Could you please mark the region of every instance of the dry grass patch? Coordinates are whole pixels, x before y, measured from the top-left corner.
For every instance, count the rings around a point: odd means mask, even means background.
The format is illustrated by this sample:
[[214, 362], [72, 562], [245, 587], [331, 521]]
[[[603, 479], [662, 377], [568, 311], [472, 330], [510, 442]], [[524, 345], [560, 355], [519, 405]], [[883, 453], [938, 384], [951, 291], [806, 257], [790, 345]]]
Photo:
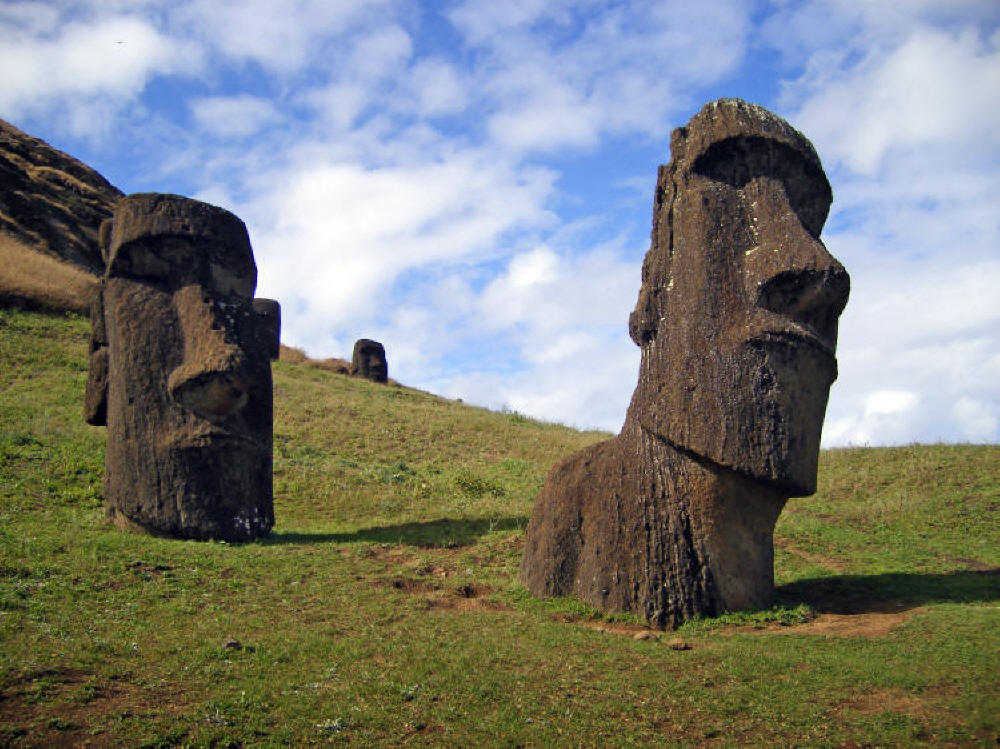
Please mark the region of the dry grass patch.
[[0, 234], [0, 299], [6, 296], [17, 302], [31, 302], [42, 308], [87, 312], [98, 283], [97, 277], [75, 266], [61, 262], [47, 255], [30, 248], [7, 235]]

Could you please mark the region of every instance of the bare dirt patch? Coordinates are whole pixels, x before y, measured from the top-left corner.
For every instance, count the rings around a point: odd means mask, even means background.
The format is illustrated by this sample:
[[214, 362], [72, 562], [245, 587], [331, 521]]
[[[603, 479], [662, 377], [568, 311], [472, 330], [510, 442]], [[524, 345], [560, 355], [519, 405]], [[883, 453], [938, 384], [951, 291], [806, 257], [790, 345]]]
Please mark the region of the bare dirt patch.
[[915, 615], [924, 611], [921, 607], [892, 613], [882, 612], [874, 612], [854, 614], [820, 614], [811, 621], [796, 625], [784, 626], [776, 624], [760, 629], [749, 627], [734, 628], [732, 632], [775, 635], [798, 634], [816, 635], [830, 637], [856, 637], [875, 638], [887, 636], [895, 629], [908, 621]]
[[156, 691], [114, 678], [109, 681], [100, 681], [96, 675], [81, 670], [68, 668], [28, 673], [7, 681], [0, 689], [0, 723], [4, 730], [0, 742], [15, 741], [21, 745], [37, 747], [110, 747], [118, 744], [103, 733], [102, 724], [108, 715], [135, 715], [150, 711], [182, 712], [186, 706], [177, 703], [177, 694]]
[[461, 611], [510, 611], [509, 607], [490, 599], [495, 589], [482, 583], [467, 583], [452, 587], [439, 580], [432, 580], [401, 577], [392, 578], [377, 578], [371, 581], [374, 586], [380, 588], [389, 588], [421, 598], [428, 609], [432, 608]]
[[416, 579], [397, 577], [390, 579], [377, 578], [371, 582], [374, 586], [380, 588], [391, 588], [405, 593], [414, 594], [424, 594], [437, 592], [439, 586], [431, 582]]
[[[854, 695], [834, 705], [828, 713], [831, 719], [841, 721], [848, 719], [851, 715], [866, 716], [888, 713], [907, 716], [924, 724], [955, 726], [965, 725], [963, 721], [956, 711], [941, 703], [954, 697], [958, 690], [954, 687], [933, 687], [918, 694], [911, 693], [898, 688], [868, 690]], [[937, 737], [926, 731], [919, 738], [932, 741]]]

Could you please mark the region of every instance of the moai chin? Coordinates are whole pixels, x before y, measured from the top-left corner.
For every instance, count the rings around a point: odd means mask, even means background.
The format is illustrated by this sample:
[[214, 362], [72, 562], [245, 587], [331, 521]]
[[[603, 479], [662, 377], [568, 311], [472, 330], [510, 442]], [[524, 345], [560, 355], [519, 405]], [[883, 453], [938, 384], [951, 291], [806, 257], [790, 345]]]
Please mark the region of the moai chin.
[[838, 319], [849, 296], [849, 275], [818, 239], [833, 195], [812, 144], [786, 122], [758, 106], [728, 98], [707, 105], [671, 137], [671, 163], [658, 171], [651, 246], [644, 260], [638, 302], [629, 320], [630, 335], [642, 351], [638, 382], [620, 435], [567, 458], [553, 468], [535, 504], [519, 575], [533, 595], [574, 595], [602, 610], [635, 612], [657, 627], [675, 626], [692, 618], [769, 605], [773, 596], [773, 527], [787, 498], [814, 493], [821, 429], [830, 387], [837, 375], [835, 352]]
[[280, 309], [274, 300], [254, 299], [256, 268], [246, 229], [241, 219], [218, 207], [176, 195], [136, 194], [123, 198], [100, 230], [106, 271], [92, 311], [93, 331], [84, 418], [91, 424], [107, 426], [104, 499], [110, 515], [118, 527], [181, 538], [245, 541], [268, 534], [274, 523], [272, 477], [272, 387], [270, 359], [277, 357]]
[[360, 339], [355, 342], [350, 371], [350, 375], [360, 377], [381, 383], [387, 382], [387, 363], [384, 345], [371, 339]]

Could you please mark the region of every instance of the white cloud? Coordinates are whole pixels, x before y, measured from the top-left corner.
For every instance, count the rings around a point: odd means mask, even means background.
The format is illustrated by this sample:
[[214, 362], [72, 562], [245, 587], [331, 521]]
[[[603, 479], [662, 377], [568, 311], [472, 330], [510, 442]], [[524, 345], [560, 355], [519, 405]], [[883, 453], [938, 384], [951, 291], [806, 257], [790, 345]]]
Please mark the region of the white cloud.
[[366, 168], [356, 163], [333, 162], [305, 165], [269, 179], [272, 190], [241, 210], [256, 227], [255, 251], [261, 271], [261, 294], [301, 301], [301, 316], [293, 310], [284, 317], [291, 338], [308, 347], [316, 340], [316, 330], [375, 321], [391, 308], [385, 295], [400, 275], [414, 269], [472, 261], [493, 254], [498, 237], [510, 228], [544, 224], [551, 217], [540, 207], [551, 189], [551, 175], [538, 171], [519, 172], [470, 152], [444, 161]]
[[996, 403], [986, 402], [967, 397], [961, 397], [953, 404], [952, 413], [961, 436], [970, 441], [977, 442], [994, 442], [1000, 439], [1000, 420]]
[[881, 166], [888, 150], [946, 145], [958, 142], [984, 152], [1000, 144], [1000, 135], [995, 125], [996, 112], [1000, 110], [1000, 51], [994, 42], [982, 39], [976, 29], [966, 28], [954, 34], [942, 30], [918, 28], [898, 47], [886, 53], [871, 52], [864, 61], [825, 85], [804, 103], [795, 118], [797, 124], [815, 141], [826, 158], [835, 157], [856, 172], [871, 175]]
[[195, 120], [200, 127], [213, 134], [224, 137], [245, 137], [253, 134], [280, 121], [281, 115], [272, 102], [265, 98], [246, 95], [226, 97], [209, 97], [196, 99], [191, 102], [191, 107]]
[[[530, 26], [540, 20], [548, 20], [565, 25], [569, 19], [569, 10], [573, 4], [568, 0], [512, 0], [508, 2], [498, 3], [491, 0], [468, 0], [452, 8], [447, 14], [452, 23], [461, 31], [470, 42], [477, 44], [489, 42], [495, 36], [511, 30]], [[593, 2], [583, 2], [578, 5], [584, 7], [593, 6]]]
[[569, 147], [593, 148], [605, 134], [638, 133], [661, 136], [667, 129], [667, 114], [673, 112], [693, 86], [711, 83], [732, 72], [745, 54], [750, 5], [739, 0], [717, 0], [698, 4], [636, 0], [618, 3], [496, 3], [468, 0], [448, 13], [469, 46], [478, 53], [474, 76], [488, 111], [488, 131], [493, 140], [515, 154]]
[[43, 33], [51, 33], [58, 23], [59, 13], [57, 9], [43, 2], [8, 2], [0, 6], [0, 28], [10, 29], [15, 28], [23, 35], [35, 35]]
[[409, 36], [400, 26], [390, 25], [375, 30], [357, 40], [350, 58], [350, 70], [353, 75], [362, 80], [378, 80], [399, 71], [409, 59], [412, 53], [412, 44]]
[[1000, 262], [951, 265], [931, 257], [921, 262], [906, 258], [863, 265], [854, 269], [852, 297], [842, 318], [838, 349], [840, 377], [832, 390], [824, 439], [827, 446], [848, 443], [890, 444], [915, 441], [934, 442], [953, 434], [969, 432], [951, 405], [964, 397], [986, 404], [989, 409], [1000, 410], [1000, 393], [995, 386], [1000, 379], [1000, 299], [992, 290], [992, 279], [1000, 270]]
[[913, 409], [919, 403], [919, 398], [916, 393], [904, 391], [880, 390], [869, 394], [865, 399], [864, 417], [881, 416], [901, 414]]
[[320, 51], [330, 56], [330, 65], [336, 62], [337, 48], [328, 46], [331, 38], [350, 30], [352, 26], [367, 14], [386, 4], [385, 0], [339, 0], [333, 3], [322, 0], [192, 0], [179, 3], [170, 10], [173, 22], [183, 26], [192, 35], [202, 39], [226, 58], [239, 61], [254, 62], [266, 69], [285, 75], [296, 72], [310, 64], [317, 64]]
[[71, 103], [85, 101], [108, 107], [107, 99], [120, 100], [138, 96], [152, 76], [165, 73], [192, 72], [202, 63], [198, 50], [191, 45], [168, 37], [142, 19], [126, 16], [116, 16], [89, 22], [74, 22], [63, 25], [51, 33], [30, 35], [15, 25], [0, 25], [0, 77], [5, 82], [0, 91], [0, 107], [7, 116], [22, 116], [26, 113], [56, 109], [69, 99]]
[[423, 116], [429, 116], [453, 114], [462, 111], [467, 105], [468, 94], [466, 84], [454, 66], [439, 59], [428, 59], [417, 62], [412, 69], [413, 88], [416, 93], [419, 111]]

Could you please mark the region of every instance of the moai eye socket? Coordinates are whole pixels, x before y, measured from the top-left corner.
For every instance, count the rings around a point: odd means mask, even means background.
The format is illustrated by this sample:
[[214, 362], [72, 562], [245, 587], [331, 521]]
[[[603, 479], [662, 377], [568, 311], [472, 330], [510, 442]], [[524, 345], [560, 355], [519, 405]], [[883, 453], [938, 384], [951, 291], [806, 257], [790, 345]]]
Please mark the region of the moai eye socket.
[[818, 163], [813, 163], [800, 151], [784, 143], [762, 137], [742, 136], [722, 140], [711, 145], [695, 160], [693, 172], [742, 190], [755, 177], [767, 177], [781, 181], [793, 210], [807, 230], [815, 237], [819, 236], [828, 214], [833, 195], [829, 183]]
[[164, 237], [157, 239], [132, 242], [112, 248], [108, 269], [108, 277], [122, 277], [155, 282], [166, 282], [171, 279], [178, 279], [192, 274], [195, 259], [190, 245], [182, 239]]

